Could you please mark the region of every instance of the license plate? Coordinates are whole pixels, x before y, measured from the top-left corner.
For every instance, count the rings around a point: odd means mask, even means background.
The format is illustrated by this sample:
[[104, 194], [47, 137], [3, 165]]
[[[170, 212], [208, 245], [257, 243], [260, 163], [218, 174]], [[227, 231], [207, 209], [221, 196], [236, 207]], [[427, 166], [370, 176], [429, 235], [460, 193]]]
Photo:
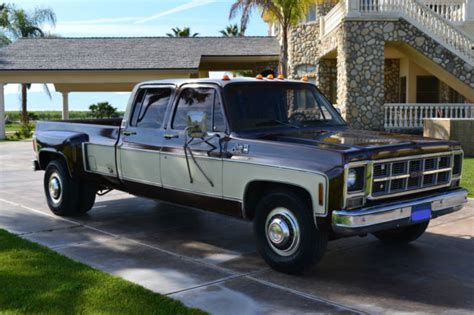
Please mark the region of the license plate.
[[430, 219], [431, 217], [431, 203], [426, 203], [428, 204], [422, 204], [415, 206], [412, 207], [411, 218], [412, 222], [425, 221]]

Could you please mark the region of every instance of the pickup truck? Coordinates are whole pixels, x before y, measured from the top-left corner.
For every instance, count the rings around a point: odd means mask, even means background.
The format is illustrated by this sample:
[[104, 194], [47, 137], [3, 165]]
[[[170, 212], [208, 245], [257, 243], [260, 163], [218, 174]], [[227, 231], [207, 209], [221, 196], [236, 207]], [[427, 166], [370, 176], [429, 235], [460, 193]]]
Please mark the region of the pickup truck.
[[457, 142], [379, 132], [351, 130], [338, 112], [311, 82], [258, 77], [254, 79], [197, 79], [163, 80], [140, 83], [134, 88], [123, 119], [96, 120], [38, 121], [33, 143], [37, 157], [33, 162], [34, 170], [44, 170], [44, 189], [49, 209], [59, 216], [83, 215], [93, 207], [96, 195], [115, 189], [136, 195], [217, 212], [253, 221], [257, 250], [271, 267], [281, 272], [300, 273], [313, 265], [322, 258], [329, 240], [350, 236], [373, 234], [383, 242], [408, 243], [423, 235], [431, 219], [461, 209], [467, 201], [467, 191], [460, 187], [463, 157], [463, 151]]

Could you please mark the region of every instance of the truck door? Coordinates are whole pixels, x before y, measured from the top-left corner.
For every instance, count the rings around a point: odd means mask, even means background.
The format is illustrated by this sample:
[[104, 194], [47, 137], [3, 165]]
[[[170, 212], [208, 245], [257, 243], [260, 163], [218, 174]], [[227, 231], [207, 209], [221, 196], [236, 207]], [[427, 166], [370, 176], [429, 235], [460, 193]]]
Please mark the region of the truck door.
[[[223, 160], [220, 155], [220, 140], [226, 129], [219, 89], [211, 85], [185, 85], [180, 91], [171, 116], [170, 122], [164, 135], [165, 142], [161, 152], [161, 164], [163, 187], [188, 192], [209, 196], [222, 197], [222, 174]], [[196, 138], [190, 137], [186, 129], [190, 126], [191, 122], [195, 117], [204, 122], [205, 135]]]
[[135, 183], [147, 184], [162, 187], [160, 160], [160, 153], [164, 140], [163, 136], [164, 132], [163, 126], [168, 106], [174, 92], [174, 88], [169, 86], [152, 86], [147, 88], [142, 88], [136, 92], [134, 104], [131, 110], [129, 119], [122, 130], [121, 139], [117, 147], [117, 159], [120, 179], [131, 189]]

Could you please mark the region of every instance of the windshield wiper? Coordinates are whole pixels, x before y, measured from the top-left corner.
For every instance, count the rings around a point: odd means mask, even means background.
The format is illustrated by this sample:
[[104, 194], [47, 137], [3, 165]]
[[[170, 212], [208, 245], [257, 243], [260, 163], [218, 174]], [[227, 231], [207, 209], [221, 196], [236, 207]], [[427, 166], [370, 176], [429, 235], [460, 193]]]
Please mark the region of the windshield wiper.
[[257, 126], [266, 126], [271, 125], [276, 123], [280, 125], [284, 125], [287, 126], [297, 129], [301, 128], [299, 126], [289, 123], [278, 120], [274, 119], [276, 120], [271, 120], [260, 122], [254, 125]]

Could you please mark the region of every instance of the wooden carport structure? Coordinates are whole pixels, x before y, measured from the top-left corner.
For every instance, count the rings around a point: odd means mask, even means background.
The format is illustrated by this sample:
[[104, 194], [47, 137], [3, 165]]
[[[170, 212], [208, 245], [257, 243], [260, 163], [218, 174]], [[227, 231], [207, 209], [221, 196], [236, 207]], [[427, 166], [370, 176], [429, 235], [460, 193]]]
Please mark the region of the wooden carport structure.
[[210, 71], [251, 70], [258, 72], [268, 69], [274, 70], [278, 61], [279, 43], [274, 37], [237, 37], [231, 38], [219, 37], [174, 38], [162, 37], [136, 37], [132, 38], [53, 38], [21, 39], [5, 48], [0, 50], [0, 139], [5, 139], [5, 105], [4, 88], [5, 84], [38, 83], [52, 83], [57, 91], [63, 94], [63, 120], [68, 118], [69, 106], [68, 95], [72, 92], [108, 92], [131, 91], [134, 85], [142, 81], [173, 78], [207, 77]]

